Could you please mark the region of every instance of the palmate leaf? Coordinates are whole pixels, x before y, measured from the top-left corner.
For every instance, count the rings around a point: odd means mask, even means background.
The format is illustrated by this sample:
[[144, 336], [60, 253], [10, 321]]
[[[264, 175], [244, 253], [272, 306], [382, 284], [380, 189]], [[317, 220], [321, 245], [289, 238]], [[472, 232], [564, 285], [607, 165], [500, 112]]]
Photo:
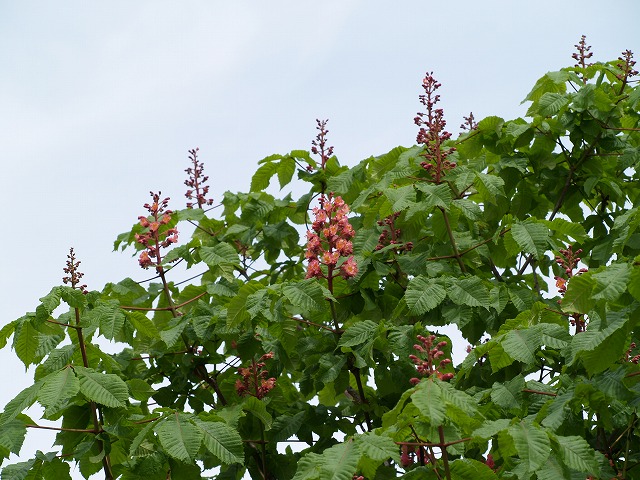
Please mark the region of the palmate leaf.
[[301, 411], [292, 416], [287, 414], [277, 417], [273, 422], [270, 430], [269, 431], [271, 441], [278, 442], [287, 440], [297, 433], [304, 421], [306, 413]]
[[220, 265], [239, 265], [239, 260], [238, 255], [235, 249], [230, 245], [226, 243], [220, 243], [212, 247], [201, 247], [199, 250], [200, 257], [208, 266], [212, 267]]
[[418, 386], [415, 392], [411, 397], [413, 403], [428, 420], [434, 426], [440, 425], [444, 422], [446, 407], [442, 397], [442, 392], [438, 383], [431, 379], [423, 379]]
[[524, 252], [534, 255], [535, 259], [540, 259], [544, 254], [548, 247], [549, 230], [545, 225], [530, 220], [529, 220], [512, 225], [511, 231], [513, 238]]
[[[252, 178], [251, 182], [250, 191], [255, 192], [261, 191], [265, 189], [269, 186], [271, 178], [277, 172], [278, 168], [276, 163], [272, 161], [268, 161], [257, 169]], [[279, 156], [273, 156], [273, 159], [279, 159], [283, 157]]]
[[7, 451], [17, 455], [19, 454], [26, 435], [26, 423], [21, 419], [16, 418], [8, 422], [3, 423], [0, 429], [0, 451], [3, 447]]
[[370, 320], [364, 320], [364, 321], [356, 323], [347, 328], [341, 337], [338, 346], [352, 347], [369, 341], [375, 338], [378, 328], [378, 324]]
[[262, 422], [266, 429], [270, 429], [273, 419], [271, 415], [267, 412], [266, 406], [264, 402], [257, 398], [252, 396], [248, 396], [244, 401], [242, 405], [243, 410], [248, 412], [252, 414]]
[[100, 327], [101, 333], [108, 339], [113, 339], [118, 335], [124, 324], [125, 319], [125, 315], [123, 311], [120, 307], [117, 301], [109, 301], [111, 302], [101, 304], [91, 311], [90, 315]]
[[67, 367], [44, 378], [44, 383], [38, 394], [38, 401], [46, 408], [45, 413], [48, 414], [56, 410], [59, 406], [63, 405], [79, 392], [80, 388], [80, 383], [73, 370], [69, 365]]
[[226, 424], [221, 422], [214, 422], [204, 421], [195, 417], [194, 422], [196, 427], [201, 430], [204, 447], [224, 463], [228, 464], [235, 463], [243, 463], [244, 459], [244, 451], [242, 439], [237, 431]]
[[405, 295], [406, 302], [412, 314], [421, 315], [437, 307], [446, 297], [446, 289], [435, 280], [423, 276], [419, 276], [412, 279], [407, 288]]
[[465, 305], [471, 307], [483, 307], [488, 309], [490, 305], [490, 297], [489, 292], [479, 277], [470, 277], [449, 282], [447, 294], [456, 305]]
[[594, 300], [598, 300], [603, 299], [607, 301], [614, 301], [618, 299], [626, 289], [629, 280], [631, 269], [627, 263], [622, 264], [613, 264], [606, 267], [601, 271], [593, 273], [592, 276], [596, 281], [596, 286], [592, 294]]
[[167, 454], [174, 458], [186, 462], [191, 462], [195, 458], [204, 437], [204, 433], [203, 429], [198, 427], [191, 422], [191, 415], [179, 412], [175, 412], [157, 425], [155, 429], [161, 444]]
[[451, 476], [452, 480], [497, 480], [498, 478], [495, 472], [484, 463], [470, 458], [455, 459], [450, 465]]
[[90, 400], [108, 407], [123, 407], [128, 397], [128, 388], [125, 382], [118, 376], [114, 374], [107, 374], [101, 373], [89, 368], [76, 366], [74, 369], [80, 381], [80, 392]]
[[509, 428], [508, 432], [513, 440], [516, 451], [527, 471], [533, 473], [545, 463], [551, 452], [550, 441], [546, 432], [540, 428], [526, 422], [522, 421]]
[[554, 436], [552, 437], [554, 450], [558, 452], [560, 457], [569, 468], [586, 473], [596, 473], [598, 469], [598, 464], [596, 459], [594, 450], [592, 449], [584, 438], [577, 436]]
[[26, 388], [15, 397], [5, 406], [4, 411], [0, 417], [0, 429], [5, 424], [12, 420], [35, 402], [38, 393], [43, 383], [43, 379]]
[[561, 304], [562, 308], [565, 312], [578, 313], [588, 313], [593, 307], [595, 303], [592, 293], [595, 287], [596, 282], [592, 279], [590, 274], [579, 275], [572, 277], [567, 284], [567, 290]]
[[569, 103], [569, 98], [565, 95], [559, 93], [547, 92], [542, 95], [542, 97], [538, 100], [537, 104], [532, 105], [528, 112], [528, 113], [538, 114], [545, 117], [554, 115], [560, 111], [563, 107]]
[[298, 307], [304, 313], [308, 313], [320, 310], [325, 307], [326, 303], [324, 294], [318, 282], [314, 279], [310, 279], [300, 282], [291, 282], [283, 287], [282, 291], [285, 297], [290, 301], [293, 306]]
[[509, 331], [502, 340], [501, 344], [505, 352], [511, 357], [526, 364], [531, 364], [535, 362], [535, 353], [541, 344], [541, 335], [536, 329], [518, 329]]
[[247, 297], [260, 289], [265, 288], [262, 284], [256, 281], [251, 281], [246, 283], [241, 287], [236, 296], [232, 298], [227, 307], [227, 324], [231, 327], [237, 327], [245, 321], [250, 319], [250, 316], [246, 309], [246, 305]]
[[13, 347], [16, 354], [26, 367], [32, 364], [35, 358], [40, 341], [39, 333], [33, 324], [31, 319], [26, 318], [16, 327], [14, 335]]
[[360, 458], [360, 453], [353, 439], [349, 439], [343, 443], [335, 445], [325, 450], [322, 455], [322, 462], [320, 479], [324, 480], [351, 480], [356, 469]]
[[380, 462], [392, 459], [396, 462], [400, 462], [398, 446], [395, 443], [392, 438], [385, 436], [377, 435], [373, 432], [368, 432], [355, 438], [356, 444], [362, 453], [373, 460], [380, 461]]

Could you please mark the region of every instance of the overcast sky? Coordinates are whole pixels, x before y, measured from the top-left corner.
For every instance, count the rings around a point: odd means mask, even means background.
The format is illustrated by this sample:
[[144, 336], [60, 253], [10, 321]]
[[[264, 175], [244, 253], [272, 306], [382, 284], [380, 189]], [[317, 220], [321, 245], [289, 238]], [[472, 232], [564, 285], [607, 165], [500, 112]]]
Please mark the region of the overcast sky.
[[[564, 2], [560, 0], [439, 2], [428, 0], [229, 1], [26, 1], [0, 1], [0, 193], [5, 212], [3, 273], [0, 277], [1, 325], [35, 309], [39, 298], [60, 282], [68, 248], [74, 246], [90, 289], [101, 289], [107, 281], [146, 277], [130, 254], [112, 253], [113, 239], [134, 224], [151, 189], [172, 197], [172, 208], [183, 208], [188, 149], [199, 147], [214, 198], [219, 199], [225, 190], [246, 191], [258, 160], [271, 154], [309, 148], [315, 133], [315, 118], [329, 118], [330, 140], [341, 163], [352, 165], [369, 156], [381, 154], [398, 145], [412, 146], [417, 130], [413, 123], [424, 73], [431, 70], [442, 84], [440, 91], [449, 129], [456, 135], [463, 115], [519, 117], [527, 110], [520, 103], [540, 75], [572, 64], [573, 45], [585, 34], [597, 61], [614, 59], [626, 48], [640, 54], [638, 27], [640, 4], [637, 0]], [[0, 352], [2, 382], [11, 382], [0, 392], [0, 408], [32, 381], [7, 347]], [[26, 443], [26, 450], [49, 450], [49, 444]]]

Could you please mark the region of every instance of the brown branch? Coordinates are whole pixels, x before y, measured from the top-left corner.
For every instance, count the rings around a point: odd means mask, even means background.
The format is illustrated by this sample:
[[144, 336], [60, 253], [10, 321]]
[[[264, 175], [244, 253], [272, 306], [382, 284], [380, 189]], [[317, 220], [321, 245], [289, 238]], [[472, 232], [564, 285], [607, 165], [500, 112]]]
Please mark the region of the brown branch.
[[334, 329], [325, 325], [319, 324], [309, 321], [291, 316], [287, 316], [287, 318], [291, 319], [298, 322], [324, 329], [330, 332], [335, 333]]
[[150, 308], [144, 307], [124, 306], [120, 306], [120, 308], [125, 310], [144, 311], [173, 311], [197, 300], [207, 294], [207, 292], [203, 292], [195, 297], [182, 303], [178, 305], [174, 305], [167, 307]]
[[449, 466], [448, 455], [444, 439], [444, 430], [442, 425], [439, 425], [438, 428], [439, 437], [441, 445], [441, 457], [443, 461], [444, 468], [446, 477], [449, 480], [451, 480], [451, 474]]
[[448, 447], [454, 445], [461, 443], [467, 442], [472, 440], [472, 437], [470, 437], [457, 440], [443, 443], [423, 442], [393, 442], [396, 444], [402, 446], [402, 445], [413, 446], [435, 447], [442, 448]]
[[556, 393], [540, 391], [529, 389], [523, 389], [522, 392], [537, 394], [542, 395], [557, 397], [557, 395]]
[[56, 427], [44, 426], [33, 424], [26, 424], [25, 427], [30, 428], [50, 430], [65, 432], [89, 433], [102, 433], [103, 431], [102, 429], [98, 432], [94, 429], [78, 429], [68, 428]]
[[459, 252], [453, 234], [448, 217], [447, 213], [443, 207], [439, 207], [440, 211], [442, 212], [445, 224], [451, 245], [454, 252], [454, 257], [457, 261], [462, 272], [462, 273], [466, 273], [466, 268]]
[[70, 324], [68, 324], [60, 322], [50, 319], [49, 318], [46, 322], [58, 325], [75, 329], [81, 329], [82, 327]]

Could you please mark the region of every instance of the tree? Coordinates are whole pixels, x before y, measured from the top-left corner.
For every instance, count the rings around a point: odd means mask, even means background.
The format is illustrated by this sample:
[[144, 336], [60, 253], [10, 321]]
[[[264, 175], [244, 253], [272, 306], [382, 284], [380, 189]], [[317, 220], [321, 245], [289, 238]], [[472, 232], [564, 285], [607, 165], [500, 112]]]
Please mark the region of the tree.
[[[156, 275], [149, 283], [125, 279], [94, 292], [86, 289], [73, 248], [68, 256], [63, 283], [44, 296], [35, 310], [1, 328], [1, 347], [13, 336], [12, 347], [26, 366], [36, 365], [34, 383], [9, 402], [0, 417], [0, 455], [19, 452], [27, 430], [41, 427], [22, 412], [36, 402], [44, 408], [43, 418], [60, 422], [54, 450], [2, 469], [2, 479], [69, 479], [69, 463], [76, 462], [82, 474], [134, 480], [199, 478], [215, 466], [218, 479], [260, 478], [271, 479], [534, 479], [640, 479], [638, 328], [640, 320], [640, 190], [637, 165], [640, 161], [640, 94], [630, 50], [608, 63], [587, 63], [592, 54], [583, 37], [577, 46], [576, 65], [543, 75], [527, 96], [527, 117], [506, 121], [493, 115], [476, 123], [471, 113], [456, 140], [447, 131], [434, 74], [424, 76], [416, 147], [399, 147], [350, 167], [340, 165], [329, 144], [327, 122], [319, 120], [311, 151], [295, 151], [262, 159], [247, 193], [227, 193], [213, 206], [197, 149], [189, 151], [187, 208], [171, 211], [168, 200], [156, 192], [133, 228], [117, 238], [114, 249], [136, 248], [140, 266]], [[468, 343], [466, 360], [453, 366], [450, 340], [437, 329], [446, 325], [457, 326]], [[310, 188], [299, 198], [277, 198], [265, 191], [275, 176], [284, 189], [295, 175]], [[101, 351], [100, 337], [128, 345], [115, 356]], [[172, 277], [179, 263], [196, 273], [188, 281]], [[192, 237], [180, 245], [177, 235], [187, 222], [195, 227]], [[53, 317], [61, 303], [69, 312]]]

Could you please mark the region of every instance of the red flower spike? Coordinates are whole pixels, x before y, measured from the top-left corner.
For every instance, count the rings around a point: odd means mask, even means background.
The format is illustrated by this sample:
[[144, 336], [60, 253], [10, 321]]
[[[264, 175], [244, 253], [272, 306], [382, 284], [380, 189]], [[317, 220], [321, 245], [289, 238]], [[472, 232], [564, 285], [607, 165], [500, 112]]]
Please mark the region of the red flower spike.
[[236, 380], [235, 385], [236, 392], [240, 396], [245, 396], [250, 395], [260, 399], [264, 398], [276, 385], [276, 379], [272, 377], [267, 379], [268, 371], [263, 368], [266, 366], [265, 360], [274, 358], [273, 352], [268, 352], [260, 357], [258, 360], [252, 360], [250, 367], [239, 367], [237, 371], [242, 378]]
[[[580, 268], [574, 275], [574, 271], [581, 259], [580, 256], [583, 252], [582, 248], [573, 252], [573, 246], [569, 245], [566, 249], [559, 249], [560, 255], [555, 257], [555, 261], [564, 271], [567, 277], [566, 279], [559, 276], [554, 277], [558, 291], [562, 297], [566, 294], [568, 282], [571, 278], [587, 272], [587, 268]], [[576, 327], [576, 334], [586, 330], [586, 321], [583, 314], [569, 314], [570, 324]], [[558, 303], [563, 302], [560, 299]]]
[[68, 276], [63, 277], [63, 283], [67, 284], [69, 283], [73, 289], [79, 289], [83, 294], [87, 294], [89, 292], [86, 290], [87, 284], [79, 285], [79, 284], [84, 274], [78, 270], [78, 268], [81, 262], [76, 260], [76, 259], [73, 247], [71, 247], [68, 255], [67, 256], [66, 267], [62, 269]]
[[[430, 335], [426, 337], [421, 335], [416, 335], [421, 344], [415, 344], [413, 347], [420, 356], [411, 354], [408, 358], [415, 364], [417, 372], [424, 377], [434, 376], [439, 379], [445, 381], [452, 380], [454, 373], [444, 373], [440, 371], [445, 368], [453, 362], [450, 358], [445, 358], [439, 361], [436, 367], [436, 361], [446, 354], [441, 349], [449, 343], [445, 341], [438, 342], [435, 346], [433, 345], [436, 339], [436, 335]], [[410, 378], [410, 384], [416, 385], [420, 382], [420, 378]]]
[[316, 119], [317, 126], [316, 128], [319, 132], [312, 144], [311, 152], [316, 155], [319, 155], [321, 160], [321, 169], [324, 170], [328, 159], [333, 155], [334, 147], [332, 146], [327, 146], [327, 135], [329, 131], [326, 127], [328, 120], [322, 120]]
[[144, 205], [150, 215], [151, 220], [147, 217], [142, 216], [138, 217], [140, 225], [148, 231], [139, 234], [135, 234], [135, 241], [146, 248], [141, 253], [139, 257], [139, 265], [146, 269], [154, 265], [159, 273], [162, 268], [162, 258], [160, 250], [163, 248], [167, 248], [178, 241], [178, 231], [174, 228], [170, 228], [160, 233], [161, 226], [167, 225], [171, 220], [172, 211], [167, 209], [169, 198], [160, 200], [160, 196], [161, 192], [156, 193], [150, 192], [154, 203]]
[[413, 122], [420, 127], [417, 137], [417, 143], [424, 145], [424, 151], [420, 154], [427, 160], [420, 165], [431, 174], [435, 183], [439, 184], [446, 171], [455, 168], [455, 164], [446, 160], [456, 149], [452, 147], [448, 148], [443, 147], [443, 143], [451, 138], [451, 134], [445, 130], [446, 125], [443, 110], [434, 108], [440, 100], [440, 96], [435, 93], [441, 86], [433, 76], [433, 72], [428, 72], [423, 81], [423, 87], [425, 94], [419, 96], [420, 101], [426, 108], [426, 112], [418, 112]]
[[[355, 235], [355, 231], [349, 222], [348, 217], [349, 208], [340, 196], [334, 197], [331, 193], [326, 197], [322, 194], [319, 200], [321, 206], [313, 208], [314, 218], [312, 225], [312, 231], [307, 231], [307, 248], [304, 257], [309, 261], [305, 278], [334, 278], [339, 275], [346, 279], [356, 277], [359, 268], [353, 256], [353, 245], [351, 240]], [[340, 258], [348, 257], [341, 264]]]
[[[204, 205], [209, 206], [213, 204], [213, 199], [207, 199], [206, 197], [209, 191], [209, 186], [204, 184], [208, 181], [209, 177], [203, 175], [204, 168], [203, 163], [198, 160], [197, 155], [199, 148], [196, 148], [188, 151], [190, 159], [193, 165], [184, 171], [190, 176], [184, 183], [189, 188], [185, 194], [185, 197], [190, 200], [196, 200], [198, 208], [203, 208]], [[188, 201], [187, 208], [193, 208], [194, 203]]]

